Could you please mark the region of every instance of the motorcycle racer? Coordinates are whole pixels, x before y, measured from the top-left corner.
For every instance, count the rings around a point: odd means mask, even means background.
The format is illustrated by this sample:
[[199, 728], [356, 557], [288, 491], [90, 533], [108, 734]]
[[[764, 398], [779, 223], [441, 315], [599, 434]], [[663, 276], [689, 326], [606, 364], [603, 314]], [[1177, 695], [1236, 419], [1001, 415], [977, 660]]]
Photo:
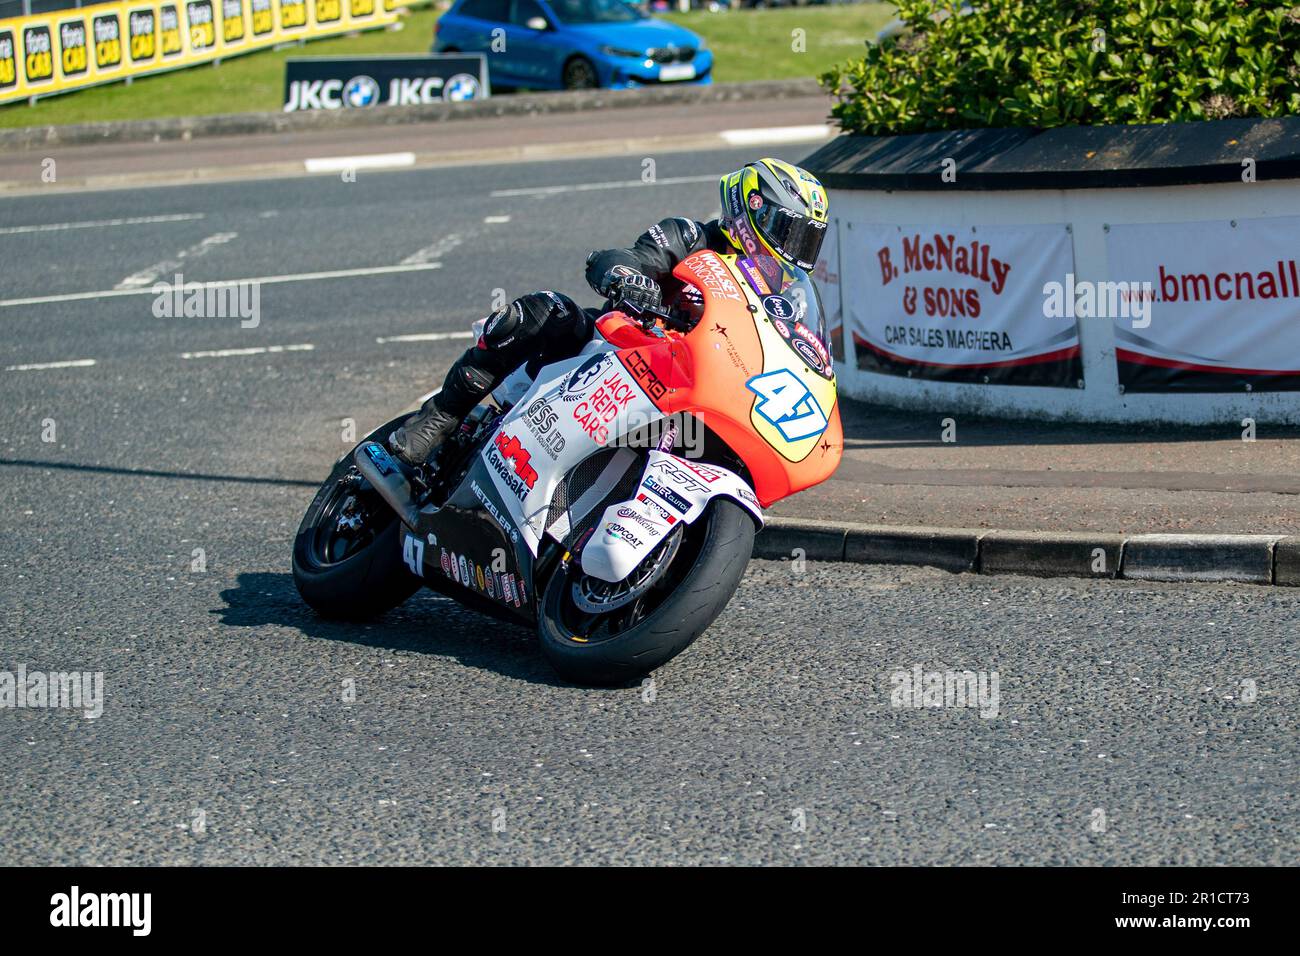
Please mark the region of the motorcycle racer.
[[[647, 229], [630, 248], [593, 251], [586, 259], [585, 277], [591, 288], [612, 304], [625, 303], [637, 311], [676, 301], [683, 290], [671, 272], [684, 258], [703, 250], [749, 256], [774, 291], [782, 288], [782, 263], [811, 272], [825, 235], [829, 204], [822, 184], [809, 172], [777, 159], [761, 159], [720, 178], [722, 216], [706, 223], [683, 218], [667, 218]], [[389, 437], [389, 446], [400, 458], [413, 465], [426, 461], [434, 450], [457, 429], [466, 415], [523, 363], [535, 369], [577, 354], [593, 335], [595, 316], [561, 293], [544, 291], [523, 295], [487, 318], [480, 339], [451, 366], [441, 389]]]

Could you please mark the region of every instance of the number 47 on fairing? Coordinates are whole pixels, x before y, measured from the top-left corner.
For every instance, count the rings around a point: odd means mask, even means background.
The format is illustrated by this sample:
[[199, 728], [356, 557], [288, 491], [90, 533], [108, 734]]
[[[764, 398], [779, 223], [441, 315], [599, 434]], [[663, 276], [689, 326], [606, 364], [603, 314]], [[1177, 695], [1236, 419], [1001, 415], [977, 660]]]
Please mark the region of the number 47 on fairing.
[[755, 406], [755, 412], [779, 430], [788, 441], [798, 441], [821, 433], [828, 426], [828, 419], [808, 389], [789, 368], [781, 369], [753, 377], [745, 385], [762, 399]]

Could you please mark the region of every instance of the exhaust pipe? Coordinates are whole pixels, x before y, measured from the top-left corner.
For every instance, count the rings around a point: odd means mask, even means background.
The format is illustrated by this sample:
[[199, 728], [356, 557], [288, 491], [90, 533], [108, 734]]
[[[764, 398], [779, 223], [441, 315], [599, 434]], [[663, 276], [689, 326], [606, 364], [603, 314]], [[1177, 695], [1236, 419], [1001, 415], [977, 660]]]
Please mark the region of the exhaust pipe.
[[375, 489], [409, 529], [416, 531], [420, 512], [414, 502], [410, 485], [401, 469], [386, 450], [379, 444], [371, 441], [363, 443], [357, 450], [353, 457], [359, 472]]

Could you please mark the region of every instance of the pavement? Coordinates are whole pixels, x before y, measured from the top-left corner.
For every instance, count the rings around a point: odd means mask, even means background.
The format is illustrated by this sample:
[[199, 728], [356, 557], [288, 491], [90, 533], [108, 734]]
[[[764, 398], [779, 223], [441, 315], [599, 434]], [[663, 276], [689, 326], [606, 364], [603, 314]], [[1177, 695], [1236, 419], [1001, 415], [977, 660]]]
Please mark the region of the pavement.
[[[350, 126], [230, 135], [210, 134], [182, 138], [80, 142], [69, 145], [29, 143], [28, 148], [0, 151], [0, 194], [41, 195], [64, 189], [105, 188], [296, 175], [321, 161], [381, 156], [388, 165], [417, 167], [455, 164], [516, 163], [526, 160], [707, 150], [755, 140], [769, 144], [791, 138], [825, 139], [831, 99], [809, 91], [788, 96], [786, 83], [778, 96], [721, 103], [697, 99], [581, 112], [535, 112], [450, 120], [444, 118], [382, 126]], [[500, 98], [506, 104], [557, 100], [556, 95], [532, 94]], [[45, 173], [54, 160], [54, 181]], [[474, 106], [498, 104], [495, 98]], [[713, 92], [701, 87], [699, 96]]]
[[[718, 173], [760, 152], [798, 161], [808, 146], [779, 146], [380, 172], [77, 192], [0, 199], [0, 471], [9, 478], [9, 502], [0, 514], [0, 668], [103, 671], [107, 701], [98, 719], [56, 710], [0, 710], [0, 863], [526, 862], [785, 863], [1287, 863], [1295, 858], [1296, 631], [1300, 594], [1292, 589], [957, 574], [932, 568], [756, 560], [722, 619], [646, 687], [593, 691], [557, 683], [526, 632], [487, 621], [429, 593], [369, 626], [327, 624], [301, 605], [288, 572], [290, 540], [316, 485], [352, 440], [428, 390], [464, 346], [463, 332], [498, 296], [554, 286], [594, 305], [579, 270], [589, 248], [626, 242], [663, 214], [712, 215]], [[1253, 446], [1225, 433], [1097, 440], [1102, 431], [959, 420], [956, 444], [940, 442], [938, 418], [845, 404], [849, 454], [836, 480], [776, 507], [778, 515], [985, 527], [1211, 528], [1284, 533], [1295, 523], [1288, 441], [1264, 428]], [[148, 287], [179, 272], [188, 282], [262, 277], [259, 321], [156, 317]], [[999, 711], [892, 706], [896, 675], [916, 667], [999, 675]]]

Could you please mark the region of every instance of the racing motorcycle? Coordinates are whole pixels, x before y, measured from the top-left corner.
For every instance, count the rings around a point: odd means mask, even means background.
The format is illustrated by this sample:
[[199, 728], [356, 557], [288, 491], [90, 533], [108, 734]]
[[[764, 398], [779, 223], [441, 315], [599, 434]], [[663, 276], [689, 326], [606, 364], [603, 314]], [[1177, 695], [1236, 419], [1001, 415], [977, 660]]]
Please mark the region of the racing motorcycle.
[[829, 478], [842, 458], [842, 428], [824, 314], [814, 282], [803, 270], [705, 250], [684, 259], [673, 272], [684, 288], [672, 307], [643, 309], [619, 302], [596, 321], [597, 333], [580, 354], [528, 374], [526, 367], [504, 382], [422, 466], [413, 468], [389, 453], [385, 441], [407, 416], [385, 423], [339, 460], [306, 512], [293, 547], [293, 577], [304, 600], [324, 616], [368, 618], [394, 608], [424, 586], [496, 618], [535, 628], [545, 657], [562, 676], [576, 683], [606, 685], [633, 681], [673, 658], [709, 627], [739, 586], [767, 505]]

